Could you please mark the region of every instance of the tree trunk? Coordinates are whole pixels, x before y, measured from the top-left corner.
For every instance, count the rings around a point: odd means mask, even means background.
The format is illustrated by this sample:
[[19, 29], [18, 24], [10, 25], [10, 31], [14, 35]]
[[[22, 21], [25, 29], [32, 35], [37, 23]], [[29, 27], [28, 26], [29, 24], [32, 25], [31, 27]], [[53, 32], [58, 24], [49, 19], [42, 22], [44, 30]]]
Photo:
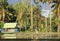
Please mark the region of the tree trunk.
[[60, 3], [58, 6], [58, 39], [60, 35]]
[[[52, 32], [51, 27], [51, 11], [50, 14], [50, 32]], [[50, 10], [52, 6], [52, 1], [50, 4]], [[50, 0], [50, 1], [51, 1], [52, 0]]]
[[5, 18], [5, 11], [3, 7], [2, 11], [3, 19], [2, 18], [3, 22]]
[[30, 29], [33, 29], [33, 10], [31, 5], [31, 25]]

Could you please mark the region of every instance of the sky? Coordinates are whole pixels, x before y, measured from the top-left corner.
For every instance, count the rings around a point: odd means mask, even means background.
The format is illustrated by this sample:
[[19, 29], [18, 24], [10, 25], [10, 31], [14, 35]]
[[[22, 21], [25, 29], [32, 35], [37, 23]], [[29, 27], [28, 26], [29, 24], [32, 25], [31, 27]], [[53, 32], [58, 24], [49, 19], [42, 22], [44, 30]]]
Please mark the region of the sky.
[[14, 4], [19, 1], [17, 0], [8, 0], [8, 3], [10, 4]]

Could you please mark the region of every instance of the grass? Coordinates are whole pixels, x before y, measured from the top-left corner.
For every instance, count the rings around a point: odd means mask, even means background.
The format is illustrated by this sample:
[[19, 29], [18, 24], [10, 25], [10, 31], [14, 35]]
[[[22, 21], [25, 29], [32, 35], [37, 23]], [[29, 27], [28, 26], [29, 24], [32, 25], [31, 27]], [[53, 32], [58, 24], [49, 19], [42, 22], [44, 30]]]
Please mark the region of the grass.
[[[46, 39], [46, 38], [50, 39], [54, 39], [58, 38], [58, 33], [56, 32], [47, 32], [49, 33], [43, 32], [39, 32], [38, 35], [39, 39]], [[37, 37], [35, 36], [37, 36], [35, 32], [30, 32], [26, 31], [28, 32], [21, 32], [13, 33], [17, 36], [16, 37], [20, 39], [23, 38], [31, 39], [32, 37], [32, 39]]]
[[[36, 37], [36, 33], [34, 32], [20, 32], [17, 34], [17, 38], [32, 38]], [[49, 38], [50, 37], [54, 39], [54, 38], [58, 38], [58, 33], [54, 32], [53, 34], [53, 32], [47, 33], [47, 36], [45, 31], [45, 33], [43, 32], [39, 32], [38, 37], [44, 39], [42, 38], [46, 39], [44, 38]]]

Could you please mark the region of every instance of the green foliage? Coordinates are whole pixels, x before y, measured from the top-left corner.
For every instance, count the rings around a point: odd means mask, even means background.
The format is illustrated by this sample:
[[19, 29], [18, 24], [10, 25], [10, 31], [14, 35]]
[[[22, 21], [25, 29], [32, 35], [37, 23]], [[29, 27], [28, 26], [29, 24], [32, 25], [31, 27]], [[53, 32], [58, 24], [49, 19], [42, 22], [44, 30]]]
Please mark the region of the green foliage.
[[4, 22], [2, 21], [0, 21], [0, 28], [3, 28], [4, 24]]
[[7, 4], [8, 6], [7, 0], [0, 0], [0, 8], [5, 8], [6, 9]]
[[[1, 12], [3, 7], [5, 11], [5, 22], [13, 22], [18, 22], [18, 26], [19, 24], [20, 28], [23, 28], [27, 30], [28, 28], [29, 30], [31, 26], [32, 25], [34, 25], [33, 26], [32, 30], [33, 29], [37, 27], [37, 29], [41, 31], [42, 32], [46, 32], [46, 26], [45, 21], [45, 17], [44, 17], [40, 14], [41, 12], [40, 6], [37, 5], [39, 1], [35, 0], [34, 2], [36, 6], [32, 6], [32, 8], [31, 7], [30, 3], [32, 2], [30, 0], [27, 5], [23, 2], [19, 3], [16, 3], [14, 6], [7, 3], [7, 0], [0, 0], [0, 5], [1, 3], [0, 7], [1, 9], [0, 10]], [[56, 8], [52, 11], [53, 13], [51, 17], [52, 17], [51, 21], [52, 20], [51, 24], [52, 22], [51, 27], [51, 28], [54, 32], [55, 30], [54, 29], [55, 25], [56, 27], [58, 23], [57, 17], [57, 13], [58, 9], [57, 11], [58, 4], [56, 4]], [[47, 27], [48, 25], [47, 30], [49, 33], [50, 29], [50, 17], [48, 17], [47, 20]], [[31, 12], [32, 14], [32, 18], [33, 24], [32, 24], [31, 24]], [[15, 17], [15, 21], [14, 21], [14, 17]], [[2, 25], [4, 23], [0, 23]], [[46, 0], [48, 1], [50, 0]], [[32, 9], [32, 11], [30, 10]], [[40, 0], [40, 1], [41, 1], [42, 0]], [[56, 0], [56, 1], [57, 1], [58, 0]], [[36, 3], [36, 1], [37, 1], [37, 2]], [[1, 27], [2, 27], [2, 26], [1, 25]]]
[[30, 18], [29, 11], [28, 12], [29, 6], [30, 5], [27, 5], [22, 2], [23, 3], [17, 3], [14, 7], [15, 10], [17, 14], [17, 18], [16, 21], [18, 21], [18, 26], [19, 24], [20, 28], [25, 28], [26, 29], [30, 27], [30, 21], [29, 23]]

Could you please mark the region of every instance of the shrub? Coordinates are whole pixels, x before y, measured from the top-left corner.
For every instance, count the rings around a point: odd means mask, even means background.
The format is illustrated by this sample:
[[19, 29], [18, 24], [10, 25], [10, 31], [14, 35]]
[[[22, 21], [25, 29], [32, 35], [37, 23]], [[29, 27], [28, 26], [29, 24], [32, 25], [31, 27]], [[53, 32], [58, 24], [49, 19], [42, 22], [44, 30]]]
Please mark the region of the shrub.
[[4, 22], [2, 21], [0, 21], [0, 28], [2, 28], [4, 24]]

